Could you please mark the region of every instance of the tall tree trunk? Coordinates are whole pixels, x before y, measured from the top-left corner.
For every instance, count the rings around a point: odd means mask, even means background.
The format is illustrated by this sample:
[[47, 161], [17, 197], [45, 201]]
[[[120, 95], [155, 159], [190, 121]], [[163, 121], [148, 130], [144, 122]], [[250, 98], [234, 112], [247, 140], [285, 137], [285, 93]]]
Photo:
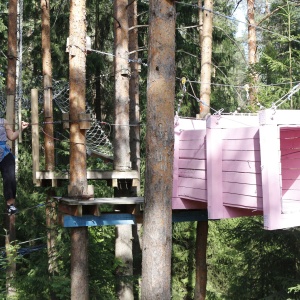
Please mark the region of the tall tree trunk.
[[174, 110], [175, 88], [175, 28], [176, 18], [175, 1], [163, 0], [149, 0], [149, 38], [148, 61], [147, 100], [146, 154], [146, 176], [143, 243], [142, 249], [143, 253], [142, 268], [142, 299], [171, 299], [171, 259], [172, 237], [172, 183], [174, 144]]
[[200, 118], [204, 118], [210, 111], [210, 106], [211, 84], [211, 76], [212, 54], [212, 29], [213, 13], [209, 12], [213, 9], [213, 0], [204, 0], [204, 5], [205, 9], [203, 12], [203, 33], [201, 49], [201, 78], [200, 97], [201, 101], [200, 106]]
[[[15, 120], [15, 106], [16, 84], [16, 75], [17, 47], [17, 4], [18, 0], [9, 0], [9, 6], [8, 10], [9, 14], [8, 23], [8, 54], [7, 56], [8, 60], [7, 79], [6, 86], [7, 98], [6, 119], [13, 129], [14, 128]], [[15, 296], [15, 289], [12, 282], [15, 276], [16, 270], [16, 265], [14, 259], [16, 253], [7, 253], [7, 255], [11, 255], [11, 258], [9, 262], [9, 265], [6, 271], [7, 287], [7, 298]], [[15, 215], [11, 215], [6, 218], [6, 226], [9, 232], [8, 237], [9, 242], [15, 241], [16, 236], [15, 227]], [[11, 144], [13, 153], [15, 153], [14, 147], [14, 143], [9, 143]]]
[[[203, 30], [199, 32], [200, 37], [199, 37], [201, 53], [201, 75], [200, 98], [206, 105], [202, 103], [200, 105], [200, 117], [203, 118], [210, 112], [210, 103], [211, 85], [210, 87], [211, 79], [211, 71], [212, 49], [212, 29], [213, 21], [212, 14], [208, 11], [204, 10], [200, 16], [199, 14], [199, 25], [203, 24]], [[196, 274], [195, 287], [194, 300], [204, 300], [206, 296], [207, 274], [206, 254], [208, 221], [204, 221], [202, 222], [198, 221], [197, 224], [196, 249], [195, 258], [196, 256]], [[213, 10], [213, 0], [204, 0], [204, 7], [210, 10]], [[202, 7], [202, 1], [199, 0], [198, 4]]]
[[195, 289], [194, 300], [204, 300], [206, 297], [207, 274], [207, 269], [206, 256], [207, 248], [208, 226], [208, 221], [198, 221], [197, 224], [196, 247], [196, 256], [195, 254], [196, 262], [196, 278]]
[[[137, 63], [138, 59], [138, 29], [136, 28], [137, 24], [137, 1], [131, 1], [128, 7], [128, 24], [129, 28], [133, 28], [129, 32], [129, 53], [131, 74], [129, 82], [129, 94], [130, 102], [129, 106], [130, 134], [130, 150], [132, 166], [132, 170], [137, 170], [139, 175], [140, 175], [140, 119], [139, 87], [139, 64]], [[141, 276], [141, 264], [142, 260], [141, 249], [141, 235], [140, 237], [141, 229], [141, 224], [132, 225], [133, 245], [133, 272], [134, 278], [137, 278], [135, 286], [139, 287], [140, 283], [139, 276]], [[140, 192], [140, 177], [136, 186], [132, 187], [132, 196], [139, 196]], [[133, 290], [138, 298], [139, 288]], [[139, 205], [137, 205], [135, 209], [139, 212]]]
[[[102, 111], [101, 90], [101, 80], [100, 73], [101, 69], [98, 63], [95, 68], [96, 73], [95, 86], [95, 95], [94, 108], [97, 120], [102, 121]], [[99, 3], [96, 4], [95, 23], [95, 48], [96, 50], [100, 50], [101, 41], [100, 28], [100, 12]]]
[[[44, 117], [45, 123], [44, 128], [45, 136], [44, 134], [45, 154], [45, 171], [55, 171], [54, 146], [54, 141], [53, 136], [54, 132], [53, 127], [53, 102], [52, 79], [51, 41], [50, 40], [50, 0], [41, 0], [42, 20], [42, 57], [43, 77], [44, 99]], [[46, 209], [47, 239], [48, 261], [48, 266], [49, 276], [54, 276], [58, 269], [56, 261], [57, 252], [56, 249], [56, 234], [55, 230], [57, 217], [56, 214], [55, 204], [52, 200], [55, 193], [53, 188], [47, 189]], [[56, 297], [50, 290], [50, 294], [51, 299], [56, 299]]]
[[255, 0], [247, 0], [248, 16], [248, 59], [250, 74], [249, 96], [249, 101], [251, 106], [253, 106], [257, 100], [257, 91], [256, 87], [258, 79], [258, 76], [255, 70], [255, 65], [257, 61], [256, 50], [257, 50], [257, 46], [256, 41], [257, 43], [256, 32], [256, 27], [254, 10]]
[[[85, 113], [86, 70], [86, 4], [85, 0], [71, 0], [70, 7], [69, 63], [70, 71], [70, 136], [70, 184], [68, 188], [68, 193], [70, 197], [83, 197], [88, 194], [88, 190], [86, 170], [86, 130], [80, 128], [80, 122], [78, 122], [81, 113]], [[89, 300], [88, 277], [88, 231], [87, 227], [80, 227], [71, 229], [71, 300]]]
[[[130, 157], [129, 134], [129, 73], [130, 75], [128, 60], [128, 14], [127, 10], [128, 0], [114, 0], [114, 16], [115, 20], [114, 25], [115, 59], [114, 69], [115, 67], [115, 101], [114, 116], [116, 125], [114, 135], [114, 169], [118, 171], [126, 171], [131, 168]], [[122, 260], [124, 266], [117, 270], [118, 280], [117, 288], [118, 298], [121, 300], [133, 299], [133, 285], [131, 280], [128, 280], [128, 277], [133, 275], [132, 242], [132, 229], [131, 225], [124, 225], [120, 226], [116, 226], [115, 254], [117, 258]], [[130, 196], [130, 187], [125, 180], [118, 180], [118, 186], [114, 190], [115, 197], [123, 197]]]

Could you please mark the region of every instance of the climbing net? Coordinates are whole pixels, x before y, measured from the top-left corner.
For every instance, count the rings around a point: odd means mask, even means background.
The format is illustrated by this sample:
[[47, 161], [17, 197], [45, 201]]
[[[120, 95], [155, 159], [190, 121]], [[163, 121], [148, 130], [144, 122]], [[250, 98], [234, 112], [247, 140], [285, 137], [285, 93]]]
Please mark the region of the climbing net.
[[[86, 112], [92, 116], [91, 127], [86, 133], [86, 140], [87, 150], [88, 154], [93, 154], [111, 160], [113, 156], [113, 148], [112, 144], [109, 139], [109, 136], [111, 131], [111, 127], [109, 123], [101, 122], [96, 119], [94, 110], [91, 108], [91, 104], [87, 101], [86, 108]], [[53, 103], [57, 106], [61, 113], [69, 113], [69, 83], [63, 80], [59, 81], [53, 80]], [[6, 95], [4, 89], [0, 89], [0, 117], [4, 117], [6, 109]], [[30, 98], [25, 95], [30, 93], [24, 93], [21, 103], [23, 108], [30, 109]], [[87, 90], [87, 99], [91, 98], [93, 91], [91, 90]], [[43, 102], [43, 97], [42, 93], [39, 93], [39, 103], [42, 104]], [[17, 99], [16, 102], [16, 109], [17, 107]]]
[[[93, 154], [107, 158], [112, 159], [113, 153], [113, 146], [108, 137], [110, 133], [111, 129], [109, 123], [101, 122], [96, 119], [94, 110], [91, 107], [91, 105], [87, 100], [86, 105], [86, 112], [92, 116], [92, 120], [91, 127], [86, 133], [86, 140], [87, 150], [88, 154]], [[57, 81], [53, 80], [53, 100], [62, 113], [69, 113], [69, 83], [65, 81]], [[87, 99], [92, 97], [89, 97], [93, 91], [89, 90], [87, 92]]]

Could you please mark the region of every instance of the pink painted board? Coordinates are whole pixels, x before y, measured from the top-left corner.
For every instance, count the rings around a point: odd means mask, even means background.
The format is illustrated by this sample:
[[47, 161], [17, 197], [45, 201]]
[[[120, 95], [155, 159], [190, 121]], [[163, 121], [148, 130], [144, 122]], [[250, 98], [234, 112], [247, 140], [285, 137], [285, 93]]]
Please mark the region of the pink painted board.
[[257, 138], [253, 139], [249, 139], [223, 140], [222, 146], [223, 150], [240, 150], [238, 151], [250, 150], [259, 151], [260, 149], [259, 139]]
[[247, 173], [260, 173], [261, 171], [261, 166], [260, 162], [244, 161], [223, 161], [223, 170], [224, 172], [228, 172]]
[[183, 169], [179, 169], [178, 173], [179, 177], [193, 178], [206, 179], [207, 173], [206, 175], [206, 170], [201, 170]]
[[179, 158], [189, 158], [202, 159], [206, 159], [206, 150], [203, 148], [202, 148], [198, 150], [179, 150]]
[[260, 150], [247, 150], [243, 151], [235, 150], [223, 150], [223, 158], [222, 156], [223, 161], [227, 161], [225, 160], [232, 161], [249, 161], [253, 162], [255, 161], [259, 162], [261, 161], [260, 156]]
[[284, 191], [290, 189], [295, 190], [299, 190], [300, 193], [300, 178], [298, 179], [282, 179], [282, 190]]
[[176, 210], [185, 209], [207, 209], [207, 203], [198, 201], [194, 201], [181, 198], [177, 197], [173, 197], [172, 200], [172, 209]]
[[279, 135], [279, 130], [276, 124], [274, 125], [265, 125], [260, 127], [260, 136], [261, 154], [262, 174], [263, 196], [264, 225], [265, 229], [278, 229], [279, 224], [278, 219], [280, 218], [281, 210], [281, 183], [280, 166], [278, 163], [280, 160], [279, 153], [280, 145], [278, 137]]
[[228, 172], [224, 172], [224, 169], [222, 174], [223, 176], [223, 182], [243, 183], [246, 183], [250, 185], [262, 185], [261, 174], [251, 173], [246, 173]]
[[[234, 207], [244, 208], [244, 210], [257, 210], [262, 211], [263, 209], [263, 201], [261, 197], [242, 196], [234, 194], [224, 193], [223, 196], [224, 205], [225, 207], [229, 206]], [[239, 215], [242, 216], [244, 215]]]
[[205, 202], [207, 202], [207, 194], [206, 189], [203, 189], [192, 187], [179, 186], [178, 189], [178, 196], [185, 199], [190, 199]]
[[[223, 204], [222, 193], [223, 195], [222, 186], [222, 129], [208, 127], [207, 130], [206, 142], [207, 154], [207, 188], [208, 210], [208, 219], [220, 219], [224, 218], [223, 209]], [[208, 120], [212, 119], [211, 116]]]
[[262, 186], [260, 185], [254, 185], [237, 183], [223, 182], [223, 193], [237, 194], [241, 196], [245, 196], [258, 197], [262, 198]]
[[192, 178], [188, 178], [180, 177], [178, 181], [179, 187], [197, 188], [198, 189], [206, 190], [206, 179]]
[[179, 159], [178, 164], [180, 169], [184, 169], [199, 170], [206, 170], [206, 160], [199, 160], [195, 158], [193, 159]]

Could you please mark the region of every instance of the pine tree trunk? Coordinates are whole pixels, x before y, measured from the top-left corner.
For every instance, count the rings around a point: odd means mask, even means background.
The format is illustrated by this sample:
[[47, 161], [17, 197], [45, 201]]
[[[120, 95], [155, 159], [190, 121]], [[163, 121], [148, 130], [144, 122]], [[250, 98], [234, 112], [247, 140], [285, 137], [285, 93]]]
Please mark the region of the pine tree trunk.
[[[114, 16], [115, 20], [114, 25], [115, 59], [114, 69], [115, 67], [115, 101], [114, 116], [115, 121], [114, 144], [114, 169], [118, 171], [125, 171], [131, 169], [130, 157], [129, 134], [129, 75], [130, 75], [128, 59], [128, 17], [127, 10], [128, 0], [114, 0]], [[131, 225], [116, 226], [115, 256], [122, 261], [124, 265], [117, 270], [117, 289], [118, 299], [123, 300], [133, 300], [133, 286], [132, 281], [129, 277], [133, 275], [132, 240], [132, 229]], [[126, 197], [130, 196], [130, 187], [126, 180], [118, 180], [118, 187], [115, 187], [114, 192], [115, 197]]]
[[[130, 148], [132, 167], [133, 170], [137, 170], [140, 176], [140, 129], [139, 125], [140, 121], [139, 86], [139, 69], [140, 65], [137, 63], [138, 59], [138, 29], [133, 27], [137, 26], [137, 1], [132, 1], [128, 7], [128, 28], [134, 28], [129, 31], [129, 53], [133, 53], [129, 55], [131, 61], [130, 64], [131, 74], [129, 82], [129, 96], [130, 100], [129, 111], [130, 128]], [[141, 224], [132, 225], [132, 233], [133, 239], [132, 243], [133, 257], [133, 274], [135, 279], [134, 284], [135, 287], [134, 294], [137, 299], [140, 288], [141, 264], [142, 260], [141, 245], [140, 243], [141, 239]], [[135, 187], [134, 185], [131, 190], [133, 196], [140, 196], [140, 177]], [[134, 209], [139, 213], [140, 208], [138, 204]]]
[[248, 24], [249, 22], [248, 29], [248, 60], [251, 80], [249, 90], [249, 99], [250, 105], [254, 105], [257, 100], [257, 91], [256, 87], [258, 79], [258, 76], [254, 68], [257, 61], [256, 53], [257, 43], [255, 22], [255, 18], [254, 10], [255, 0], [247, 0], [248, 13]]
[[205, 10], [203, 12], [203, 33], [201, 49], [201, 78], [200, 97], [201, 101], [200, 106], [200, 118], [204, 118], [210, 111], [210, 106], [211, 84], [211, 77], [212, 55], [212, 31], [213, 13], [209, 12], [213, 9], [213, 0], [205, 0], [204, 3]]
[[[43, 85], [44, 89], [44, 117], [45, 123], [44, 128], [45, 136], [44, 134], [45, 154], [45, 171], [55, 171], [54, 148], [54, 141], [53, 136], [54, 132], [53, 127], [53, 103], [52, 80], [51, 42], [50, 41], [50, 0], [41, 0], [42, 18], [42, 57], [43, 75], [44, 81]], [[56, 249], [56, 234], [55, 229], [57, 220], [55, 202], [51, 201], [55, 195], [54, 188], [47, 189], [46, 211], [47, 239], [48, 263], [48, 269], [51, 281], [51, 276], [54, 276], [58, 269], [56, 261], [57, 252]], [[56, 299], [56, 297], [50, 290], [50, 295], [51, 299]]]
[[[69, 50], [70, 102], [70, 180], [67, 194], [71, 197], [81, 197], [88, 195], [88, 191], [86, 169], [86, 129], [80, 129], [80, 124], [78, 121], [80, 114], [85, 113], [86, 69], [86, 0], [71, 0], [70, 5], [70, 23]], [[88, 275], [88, 231], [87, 227], [80, 227], [71, 229], [71, 300], [89, 300]]]
[[142, 272], [142, 299], [162, 299], [166, 300], [171, 299], [171, 259], [172, 237], [172, 185], [174, 138], [174, 110], [175, 88], [175, 23], [176, 17], [175, 2], [166, 0], [149, 0], [149, 38], [148, 61], [147, 102], [146, 154], [146, 175], [144, 219]]
[[196, 248], [196, 278], [195, 289], [194, 300], [205, 300], [206, 295], [207, 275], [207, 269], [206, 256], [207, 248], [208, 226], [208, 221], [198, 221], [197, 224]]

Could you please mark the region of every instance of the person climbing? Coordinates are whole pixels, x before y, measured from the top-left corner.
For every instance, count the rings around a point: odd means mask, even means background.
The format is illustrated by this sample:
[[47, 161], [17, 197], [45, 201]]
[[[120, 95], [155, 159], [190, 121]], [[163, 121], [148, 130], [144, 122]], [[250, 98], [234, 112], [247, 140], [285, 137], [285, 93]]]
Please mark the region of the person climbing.
[[8, 139], [12, 141], [16, 140], [24, 129], [28, 127], [29, 123], [22, 121], [21, 126], [21, 131], [19, 130], [13, 131], [6, 119], [0, 118], [0, 169], [3, 180], [3, 191], [4, 197], [6, 201], [7, 207], [7, 213], [10, 215], [14, 214], [18, 212], [17, 208], [15, 206], [16, 188], [15, 165], [15, 159], [11, 151], [10, 147], [6, 143]]

